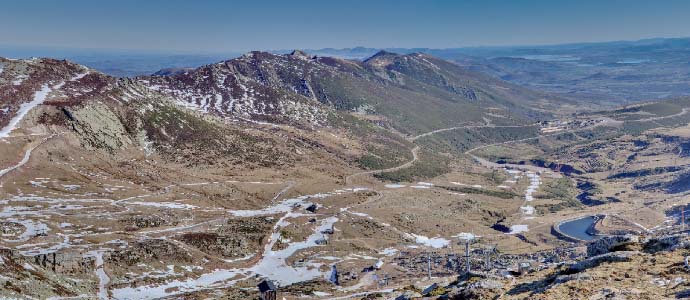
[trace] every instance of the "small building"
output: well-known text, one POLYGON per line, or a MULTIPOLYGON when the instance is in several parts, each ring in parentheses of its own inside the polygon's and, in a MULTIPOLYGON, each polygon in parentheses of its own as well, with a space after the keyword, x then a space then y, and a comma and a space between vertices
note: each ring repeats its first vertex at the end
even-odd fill
POLYGON ((269 280, 264 280, 257 285, 257 286, 259 290, 261 300, 276 300, 277 296, 277 290, 273 282, 269 280))

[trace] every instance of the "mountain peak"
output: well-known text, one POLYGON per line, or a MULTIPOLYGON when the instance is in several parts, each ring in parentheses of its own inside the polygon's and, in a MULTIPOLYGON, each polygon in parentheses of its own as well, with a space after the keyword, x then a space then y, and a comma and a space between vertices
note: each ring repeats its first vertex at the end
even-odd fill
POLYGON ((290 54, 290 56, 301 57, 305 58, 309 58, 310 56, 305 52, 301 50, 297 49, 294 49, 290 54))
POLYGON ((370 65, 377 67, 384 67, 391 64, 395 58, 399 57, 400 55, 399 54, 383 50, 381 50, 372 56, 364 60, 364 63, 370 65))
POLYGON ((399 56, 399 54, 392 52, 390 52, 385 50, 381 50, 379 51, 370 57, 365 60, 365 62, 371 60, 379 58, 390 57, 395 57, 399 56))

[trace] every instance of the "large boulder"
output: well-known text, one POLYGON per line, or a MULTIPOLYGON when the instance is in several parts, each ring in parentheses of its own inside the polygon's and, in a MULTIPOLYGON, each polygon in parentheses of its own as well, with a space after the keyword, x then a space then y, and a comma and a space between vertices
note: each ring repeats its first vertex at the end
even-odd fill
POLYGON ((455 289, 451 290, 448 294, 448 299, 491 299, 495 297, 499 294, 504 287, 502 283, 496 280, 492 279, 483 279, 469 284, 463 288, 462 287, 455 289))
POLYGON ((643 251, 650 253, 654 253, 662 251, 672 251, 678 248, 686 247, 690 244, 686 235, 671 235, 670 236, 658 237, 653 237, 646 240, 644 244, 643 251))
POLYGON ((565 274, 572 274, 581 272, 588 269, 596 267, 603 263, 620 262, 624 262, 631 261, 632 257, 636 255, 641 255, 642 253, 638 251, 620 251, 616 252, 612 252, 588 258, 582 261, 571 264, 565 274))
POLYGON ((553 283, 555 285, 564 283, 575 280, 578 281, 584 281, 593 280, 592 276, 588 274, 584 273, 575 273, 577 274, 560 275, 556 277, 553 283))
POLYGON ((597 239, 589 243, 587 247, 587 256, 592 257, 616 251, 620 251, 633 250, 629 247, 639 243, 639 237, 635 235, 624 235, 622 236, 608 236, 597 239))

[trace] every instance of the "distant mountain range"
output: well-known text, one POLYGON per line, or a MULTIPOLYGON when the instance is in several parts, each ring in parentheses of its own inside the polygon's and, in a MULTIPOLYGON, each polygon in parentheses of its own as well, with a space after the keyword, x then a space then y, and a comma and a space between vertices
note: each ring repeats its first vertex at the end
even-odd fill
MULTIPOLYGON (((537 120, 550 118, 555 107, 576 106, 567 99, 528 89, 465 68, 423 53, 401 54, 381 51, 363 61, 309 55, 300 51, 281 55, 264 52, 251 52, 236 58, 191 69, 170 69, 153 75, 130 78, 116 78, 64 60, 44 59, 14 60, 0 58, 0 66, 4 69, 0 77, 0 128, 8 128, 9 133, 31 103, 43 103, 24 127, 49 126, 72 132, 84 147, 100 149, 110 153, 132 150, 158 153, 167 159, 181 163, 221 163, 229 153, 246 144, 246 149, 231 156, 251 162, 260 161, 265 165, 284 163, 283 155, 249 158, 239 154, 256 155, 247 148, 265 138, 251 137, 237 130, 252 124, 262 127, 281 126, 303 130, 335 130, 345 133, 366 151, 348 159, 333 157, 345 165, 356 161, 355 167, 388 166, 393 165, 408 156, 409 138, 427 132, 444 128, 474 125, 491 126, 532 124, 537 120), (40 99, 42 89, 52 86, 58 89, 40 99)), ((303 145, 315 148, 322 141, 318 138, 303 145)), ((272 133, 267 135, 269 140, 277 138, 272 133)))
MULTIPOLYGON (((384 49, 360 47, 337 49, 333 48, 311 49, 301 50, 310 55, 358 60, 364 60, 382 50, 400 54, 423 53, 449 61, 475 71, 533 89, 559 94, 563 97, 605 105, 616 105, 643 100, 650 100, 690 94, 690 38, 658 38, 633 41, 502 47, 475 47, 442 49, 420 48, 390 48, 384 49)), ((210 54, 204 55, 186 54, 182 55, 146 53, 127 51, 69 50, 0 46, 0 56, 15 57, 41 56, 68 59, 116 77, 128 77, 155 74, 170 74, 175 71, 198 67, 226 59, 239 57, 242 53, 210 54)), ((276 54, 289 54, 294 50, 276 50, 268 52, 276 54)))
POLYGON ((411 134, 466 122, 484 122, 486 111, 504 118, 495 122, 522 122, 529 119, 546 116, 549 104, 561 99, 542 93, 536 92, 475 72, 426 54, 398 54, 382 50, 363 61, 309 55, 298 50, 288 54, 279 55, 266 52, 252 52, 237 58, 189 70, 162 72, 150 77, 140 77, 139 81, 187 106, 223 117, 238 116, 258 121, 308 125, 327 125, 331 109, 378 117, 381 123, 400 132, 411 134))

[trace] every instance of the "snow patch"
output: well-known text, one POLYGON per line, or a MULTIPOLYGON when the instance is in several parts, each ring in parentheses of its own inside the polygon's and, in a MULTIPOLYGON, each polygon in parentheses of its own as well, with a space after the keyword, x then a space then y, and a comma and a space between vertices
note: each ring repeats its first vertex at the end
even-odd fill
POLYGON ((399 188, 403 188, 407 186, 406 185, 396 184, 386 184, 385 187, 388 188, 395 189, 399 188))
POLYGON ((510 228, 510 232, 507 234, 516 234, 524 232, 528 232, 528 225, 512 225, 510 228))
POLYGON ((443 248, 448 246, 450 242, 447 239, 439 237, 430 238, 425 236, 413 234, 406 234, 411 237, 415 238, 416 243, 419 244, 434 248, 443 248))
MULTIPOLYGON (((7 138, 12 131, 15 130, 18 125, 30 110, 44 102, 51 91, 59 89, 65 84, 65 81, 52 87, 45 83, 40 90, 35 93, 32 101, 28 103, 24 103, 20 105, 20 108, 15 116, 10 121, 7 126, 6 126, 0 130, 0 139, 7 138)), ((74 81, 79 79, 87 75, 89 73, 82 73, 69 80, 74 81)))

